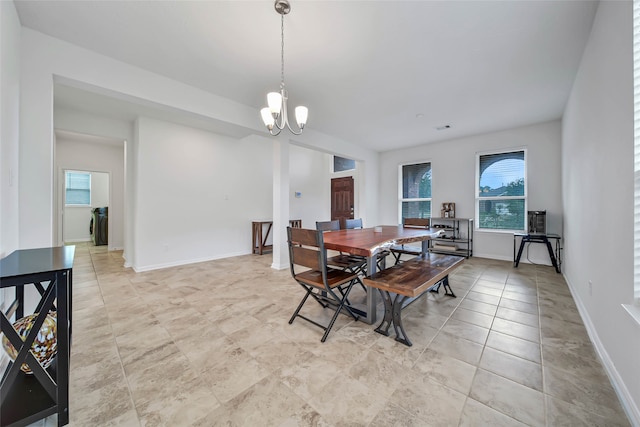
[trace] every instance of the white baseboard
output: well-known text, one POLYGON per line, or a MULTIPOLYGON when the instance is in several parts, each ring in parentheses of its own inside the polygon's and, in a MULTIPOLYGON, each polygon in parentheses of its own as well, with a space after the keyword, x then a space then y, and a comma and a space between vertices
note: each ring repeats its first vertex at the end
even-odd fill
POLYGON ((634 401, 624 381, 616 369, 604 346, 600 340, 595 328, 582 301, 578 298, 575 289, 565 275, 563 274, 587 331, 588 334, 603 365, 613 387, 632 426, 640 426, 640 410, 634 401))
POLYGON ((205 262, 209 261, 250 254, 250 252, 239 252, 235 253, 231 253, 219 255, 211 257, 206 257, 194 259, 176 261, 167 263, 158 264, 143 266, 131 266, 135 272, 141 272, 154 270, 173 267, 197 263, 205 262))
POLYGON ((277 270, 284 270, 290 268, 290 264, 287 262, 286 264, 282 264, 278 265, 274 263, 272 263, 271 268, 277 270))
POLYGON ((513 262, 513 259, 510 257, 501 255, 489 254, 478 253, 474 251, 473 253, 473 257, 491 259, 496 260, 509 261, 513 262))
POLYGON ((76 243, 91 242, 92 240, 90 237, 89 238, 75 239, 64 239, 64 242, 67 243, 76 243))

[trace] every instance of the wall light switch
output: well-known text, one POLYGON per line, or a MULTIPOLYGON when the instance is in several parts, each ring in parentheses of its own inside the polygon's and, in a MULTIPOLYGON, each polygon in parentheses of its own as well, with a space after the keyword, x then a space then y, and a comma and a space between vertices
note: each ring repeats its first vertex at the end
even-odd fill
POLYGON ((301 198, 302 194, 301 192, 294 192, 295 199, 296 198, 301 198))

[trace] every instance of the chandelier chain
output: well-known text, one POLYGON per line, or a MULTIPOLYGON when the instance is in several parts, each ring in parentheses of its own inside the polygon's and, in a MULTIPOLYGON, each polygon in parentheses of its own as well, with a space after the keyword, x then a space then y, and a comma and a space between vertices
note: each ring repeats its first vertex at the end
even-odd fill
POLYGON ((281 88, 285 88, 284 77, 284 14, 281 14, 281 88))
POLYGON ((286 128, 295 135, 301 135, 307 121, 308 113, 307 107, 298 105, 295 109, 295 118, 298 125, 298 130, 293 129, 289 123, 287 111, 287 105, 288 95, 285 87, 284 72, 284 15, 290 13, 290 7, 289 0, 275 0, 274 6, 277 13, 281 14, 281 75, 280 92, 271 92, 267 95, 268 103, 268 107, 260 109, 260 112, 264 123, 271 135, 275 136, 280 134, 280 132, 286 128))

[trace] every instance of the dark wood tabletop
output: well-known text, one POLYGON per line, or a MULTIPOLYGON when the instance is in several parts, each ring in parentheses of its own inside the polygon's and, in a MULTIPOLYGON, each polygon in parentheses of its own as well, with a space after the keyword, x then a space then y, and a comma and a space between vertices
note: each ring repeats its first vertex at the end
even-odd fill
POLYGON ((360 229, 350 229, 330 231, 324 233, 324 242, 326 248, 362 256, 370 257, 380 250, 398 244, 404 244, 428 240, 442 234, 441 230, 421 228, 409 228, 401 226, 380 226, 381 231, 375 231, 377 227, 360 229))

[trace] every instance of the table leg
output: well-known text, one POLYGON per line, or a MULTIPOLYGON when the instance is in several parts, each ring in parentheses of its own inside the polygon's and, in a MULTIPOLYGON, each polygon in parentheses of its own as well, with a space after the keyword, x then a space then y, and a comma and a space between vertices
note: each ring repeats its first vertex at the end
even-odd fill
POLYGON ((267 231, 265 235, 263 240, 261 240, 261 247, 260 254, 262 255, 264 250, 267 246, 267 244, 266 243, 269 236, 270 232, 272 228, 272 224, 271 221, 268 225, 267 231))
MULTIPOLYGON (((377 314, 377 297, 378 293, 373 291, 370 287, 367 292, 366 299, 366 315, 362 320, 369 324, 372 324, 376 322, 377 314)), ((368 277, 372 275, 376 272, 376 261, 377 255, 373 254, 372 256, 367 257, 367 269, 366 276, 368 277)))
POLYGON ((421 242, 422 250, 422 255, 423 257, 427 255, 429 251, 429 240, 424 240, 421 242))
POLYGON ((549 241, 547 237, 544 237, 544 241, 547 247, 548 251, 552 264, 555 269, 557 273, 561 273, 555 256, 550 242, 549 241))
POLYGON ((260 229, 261 227, 258 222, 253 222, 252 225, 252 251, 253 255, 258 253, 260 244, 257 242, 261 242, 261 233, 260 229))
POLYGON ((517 256, 517 257, 514 262, 514 267, 518 267, 524 247, 525 243, 526 243, 526 239, 523 237, 521 241, 517 256))

